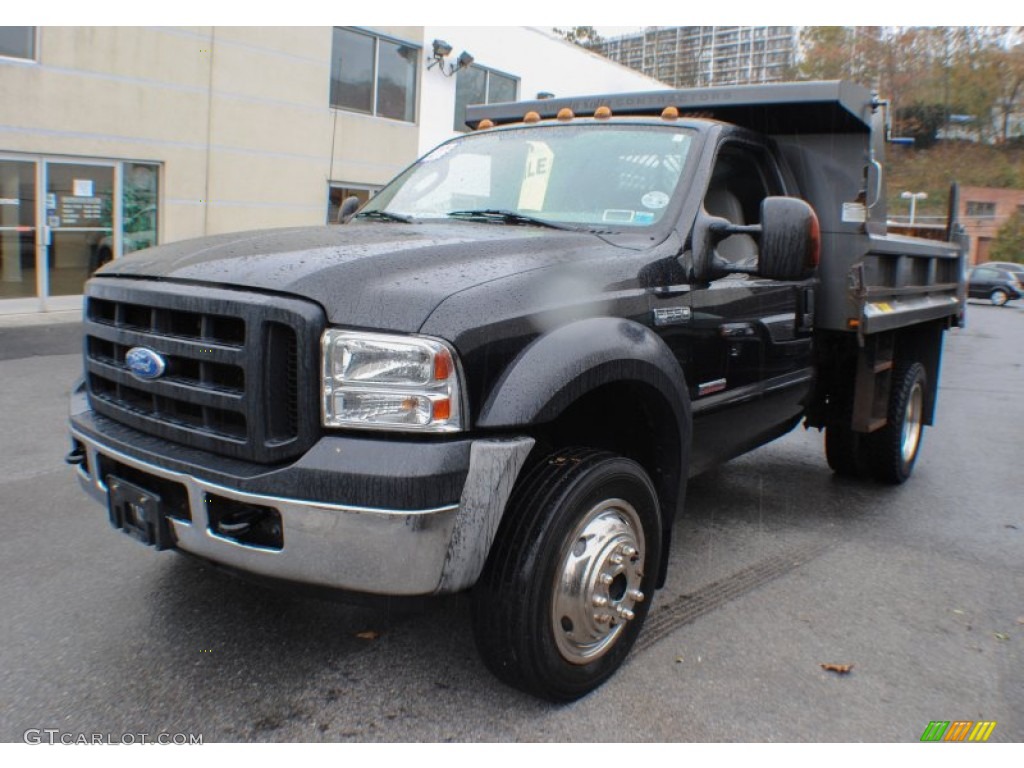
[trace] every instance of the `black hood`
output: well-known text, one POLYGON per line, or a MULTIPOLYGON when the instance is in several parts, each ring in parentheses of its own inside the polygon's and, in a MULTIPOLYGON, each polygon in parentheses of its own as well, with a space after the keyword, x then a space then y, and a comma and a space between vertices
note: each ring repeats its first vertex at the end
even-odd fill
POLYGON ((215 236, 159 246, 115 261, 98 273, 103 277, 155 278, 279 292, 311 299, 323 307, 331 324, 415 333, 441 301, 461 291, 510 275, 615 253, 620 250, 594 234, 529 227, 470 222, 413 224, 370 222, 354 222, 344 226, 268 230, 215 236))

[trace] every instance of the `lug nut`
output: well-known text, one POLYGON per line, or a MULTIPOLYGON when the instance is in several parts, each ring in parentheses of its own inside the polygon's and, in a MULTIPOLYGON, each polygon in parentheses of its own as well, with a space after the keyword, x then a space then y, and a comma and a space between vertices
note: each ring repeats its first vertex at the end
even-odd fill
POLYGON ((627 597, 635 603, 642 602, 645 598, 644 594, 641 591, 633 589, 626 592, 627 597))
POLYGON ((612 617, 607 614, 594 614, 593 619, 598 624, 605 624, 610 623, 612 617))
POLYGON ((624 620, 629 621, 635 618, 634 612, 628 609, 621 608, 618 612, 619 614, 624 620))
POLYGON ((623 559, 622 555, 618 554, 613 554, 609 559, 610 562, 615 565, 619 565, 623 563, 623 559))
POLYGON ((613 575, 606 573, 602 573, 599 577, 599 581, 602 585, 606 586, 610 585, 613 581, 613 575))
POLYGON ((637 550, 633 547, 628 545, 622 545, 620 548, 620 552, 626 557, 630 558, 637 554, 637 550))
POLYGON ((596 607, 603 607, 607 605, 609 601, 605 597, 601 596, 595 596, 592 601, 593 605, 596 607))

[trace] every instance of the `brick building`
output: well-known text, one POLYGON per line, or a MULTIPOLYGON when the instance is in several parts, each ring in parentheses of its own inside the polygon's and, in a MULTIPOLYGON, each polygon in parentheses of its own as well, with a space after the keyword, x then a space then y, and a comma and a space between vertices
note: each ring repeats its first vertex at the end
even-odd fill
POLYGON ((1000 228, 1013 214, 1019 212, 1024 213, 1024 190, 977 187, 961 187, 959 218, 970 236, 970 263, 975 264, 990 260, 989 250, 1000 228))

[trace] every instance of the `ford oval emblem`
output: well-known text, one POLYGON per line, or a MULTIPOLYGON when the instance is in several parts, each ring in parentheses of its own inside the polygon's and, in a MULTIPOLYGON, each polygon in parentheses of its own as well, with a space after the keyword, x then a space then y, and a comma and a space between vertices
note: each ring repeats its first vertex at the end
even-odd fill
POLYGON ((166 361, 161 355, 154 351, 144 347, 133 347, 126 353, 125 362, 130 373, 138 379, 147 380, 153 380, 162 376, 166 369, 166 361))

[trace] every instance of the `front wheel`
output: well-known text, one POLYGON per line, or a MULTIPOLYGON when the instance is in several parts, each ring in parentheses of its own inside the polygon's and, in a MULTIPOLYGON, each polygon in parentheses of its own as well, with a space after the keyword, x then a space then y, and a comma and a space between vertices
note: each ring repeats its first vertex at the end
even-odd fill
POLYGON ((661 522, 657 497, 648 475, 636 462, 612 454, 581 448, 553 453, 521 478, 513 493, 482 576, 473 593, 473 623, 476 642, 484 662, 495 675, 512 686, 552 701, 572 701, 594 690, 610 678, 626 658, 649 610, 661 552, 661 522))
POLYGON ((993 306, 1004 306, 1009 300, 1009 293, 1002 289, 994 289, 990 295, 990 300, 993 306))

